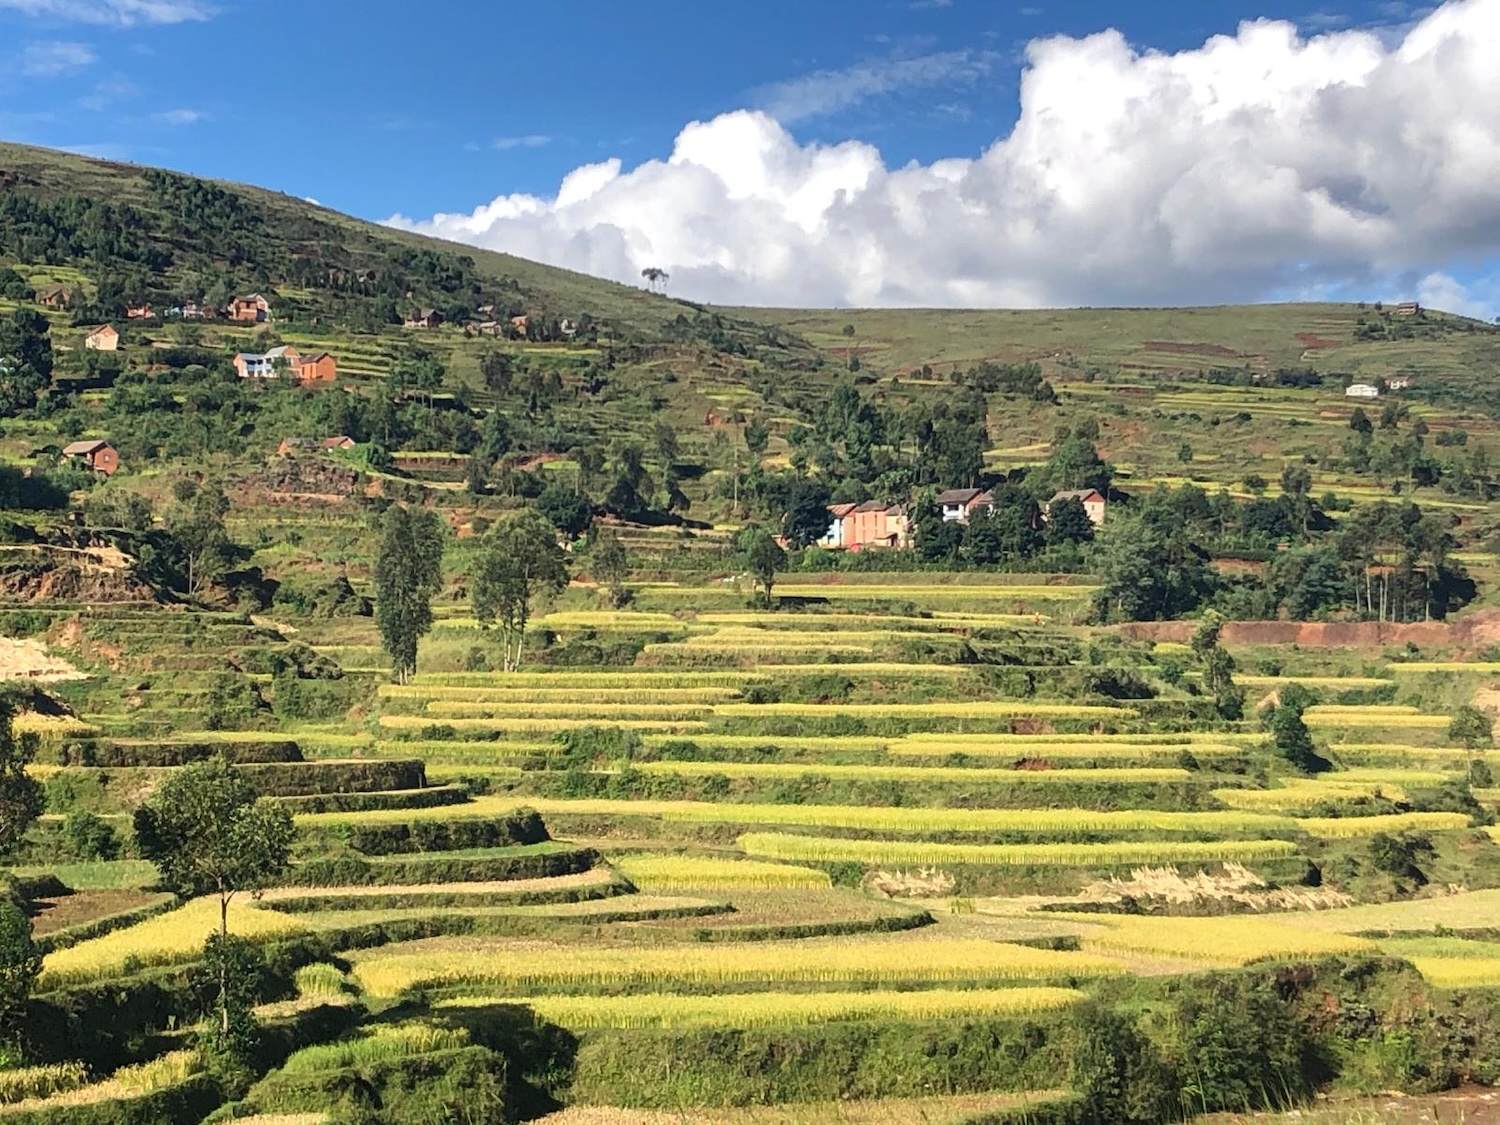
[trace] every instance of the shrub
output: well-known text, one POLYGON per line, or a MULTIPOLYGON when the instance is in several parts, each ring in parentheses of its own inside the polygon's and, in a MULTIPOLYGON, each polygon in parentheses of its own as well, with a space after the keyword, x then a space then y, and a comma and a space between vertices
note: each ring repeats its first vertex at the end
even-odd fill
POLYGON ((1151 1125, 1175 1119, 1178 1101, 1176 1075, 1157 1049, 1129 1017, 1091 1002, 1074 1008, 1065 1036, 1068 1053, 1069 1087, 1078 1093, 1082 1101, 1080 1118, 1088 1125, 1151 1125))
POLYGON ((1464 705, 1454 711, 1447 729, 1448 741, 1469 749, 1490 748, 1493 744, 1493 720, 1487 714, 1472 706, 1464 705))
POLYGON ((117 858, 120 850, 120 844, 114 828, 98 816, 86 811, 77 811, 69 815, 64 824, 63 833, 67 846, 76 857, 86 860, 111 860, 117 858))
POLYGON ((1289 1003, 1274 992, 1274 982, 1266 978, 1219 975, 1186 984, 1176 1000, 1175 1022, 1181 1029, 1179 1066, 1185 1110, 1205 1112, 1287 1107, 1308 1098, 1333 1074, 1310 1030, 1289 1003))

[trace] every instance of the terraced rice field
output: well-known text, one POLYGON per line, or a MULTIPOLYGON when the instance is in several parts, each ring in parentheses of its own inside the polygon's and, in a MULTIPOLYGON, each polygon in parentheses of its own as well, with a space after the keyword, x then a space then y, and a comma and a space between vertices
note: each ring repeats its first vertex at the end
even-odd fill
POLYGON ((1111 975, 1124 971, 1119 963, 1108 958, 976 940, 909 940, 871 939, 860 943, 762 942, 732 948, 698 945, 596 950, 587 958, 566 957, 558 947, 493 944, 481 948, 405 951, 400 946, 354 955, 354 979, 373 996, 394 997, 416 988, 436 989, 502 987, 508 991, 688 987, 747 987, 786 984, 856 985, 890 983, 1031 981, 1111 975))
MULTIPOLYGON (((1405 957, 1435 988, 1500 988, 1500 891, 1459 889, 1500 884, 1499 827, 1484 823, 1500 789, 1471 790, 1480 806, 1457 802, 1476 754, 1447 741, 1449 683, 1375 655, 1260 646, 1234 654, 1251 702, 1296 682, 1320 700, 1305 716, 1333 771, 1306 777, 1278 755, 1260 714, 1224 719, 1204 696, 1192 647, 1075 623, 1091 586, 1039 576, 976 576, 964 581, 871 573, 787 576, 777 593, 806 601, 773 614, 742 609, 743 595, 717 585, 641 586, 641 609, 601 610, 591 590, 569 589, 535 621, 562 638, 536 656, 572 660, 592 645, 618 663, 470 672, 487 640, 461 605, 446 605, 418 675, 408 684, 372 684, 349 715, 284 726, 304 756, 340 760, 350 783, 291 803, 301 840, 293 882, 235 902, 231 928, 265 944, 296 937, 330 953, 262 1015, 281 1019, 325 1002, 364 1014, 359 1029, 292 1054, 285 1074, 304 1077, 476 1049, 483 1028, 533 1020, 574 1044, 579 1067, 644 1051, 635 1105, 697 1061, 675 1044, 745 1043, 806 1079, 818 1043, 886 1034, 955 1058, 964 1027, 983 1045, 1023 1029, 1048 1044, 1064 1042, 1084 1000, 1166 1013, 1173 1000, 1155 978, 1273 962, 1356 956, 1405 957), (1410 839, 1431 880, 1421 890, 1371 866, 1373 841, 1410 839), (428 760, 425 788, 367 792, 363 773, 412 756, 428 760), (1353 880, 1399 902, 1349 906, 1353 880)), ((204 900, 48 954, 40 987, 50 991, 192 962, 216 920, 216 902, 204 900)), ((704 1108, 703 1123, 935 1120, 1024 1097, 994 1091, 900 1102, 877 1098, 760 1110, 704 1108)), ((120 732, 141 720, 123 704, 67 726, 94 753, 142 753, 153 737, 120 732)), ((319 651, 373 660, 368 621, 308 626, 319 651)), ((268 733, 205 731, 199 715, 176 738, 248 751, 268 733)), ((77 767, 48 763, 40 769, 60 793, 77 767)), ((588 1123, 609 1108, 574 1106, 557 1121, 588 1123)), ((206 693, 211 671, 160 706, 185 709, 181 692, 206 693)), ((105 866, 141 885, 153 872, 121 862, 105 866)), ((122 786, 159 780, 113 769, 122 786)), ((671 1086, 690 1122, 697 1102, 671 1086)))
POLYGON ((1018 987, 1009 989, 886 991, 738 994, 715 996, 645 994, 620 997, 545 996, 504 1001, 483 997, 458 997, 441 1002, 439 1008, 486 1007, 500 1002, 527 1008, 551 1022, 579 1031, 603 1028, 655 1029, 791 1027, 845 1020, 925 1020, 1037 1013, 1065 1008, 1084 999, 1085 994, 1075 989, 1018 987))

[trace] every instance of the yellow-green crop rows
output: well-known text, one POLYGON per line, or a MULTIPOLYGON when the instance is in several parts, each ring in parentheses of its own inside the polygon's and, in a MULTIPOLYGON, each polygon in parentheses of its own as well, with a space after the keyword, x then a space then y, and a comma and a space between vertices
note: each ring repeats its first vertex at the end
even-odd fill
POLYGON ((762 993, 704 996, 649 994, 626 996, 543 996, 504 1001, 483 997, 458 997, 438 1003, 440 1008, 488 1007, 498 1002, 527 1007, 546 1020, 577 1031, 605 1028, 654 1029, 791 1027, 845 1020, 929 1020, 966 1017, 1031 1014, 1069 1007, 1086 996, 1076 989, 1048 987, 997 989, 783 993, 762 993))
POLYGON ((919 841, 864 840, 771 833, 748 833, 739 838, 740 847, 749 855, 777 859, 822 862, 856 862, 872 865, 948 865, 1091 867, 1214 861, 1248 862, 1297 855, 1297 844, 1283 840, 1138 842, 1120 841, 1100 844, 1064 843, 1001 845, 931 843, 919 841))
POLYGON ((563 948, 514 946, 500 942, 477 948, 414 952, 378 950, 353 954, 355 980, 373 996, 394 997, 416 988, 495 987, 510 990, 560 990, 792 984, 856 985, 889 983, 1029 981, 1114 975, 1124 971, 1120 963, 1109 958, 974 939, 910 939, 904 938, 860 941, 797 941, 595 949, 585 958, 563 948))

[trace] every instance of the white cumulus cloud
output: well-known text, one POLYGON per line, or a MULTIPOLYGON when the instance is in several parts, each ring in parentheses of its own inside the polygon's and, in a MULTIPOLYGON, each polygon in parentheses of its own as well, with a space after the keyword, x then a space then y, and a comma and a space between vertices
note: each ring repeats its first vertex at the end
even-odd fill
POLYGON ((153 120, 160 124, 175 127, 183 127, 199 123, 206 119, 206 114, 201 110, 186 108, 177 108, 153 114, 153 120))
POLYGON ((76 42, 52 41, 30 43, 23 48, 19 61, 19 67, 22 74, 28 77, 55 77, 85 68, 97 61, 97 57, 92 49, 84 44, 76 42))
POLYGON ((1032 41, 1021 78, 1019 119, 979 156, 892 167, 867 143, 802 144, 769 112, 744 110, 685 126, 669 156, 626 170, 618 159, 575 169, 552 196, 505 194, 469 213, 390 219, 392 224, 634 283, 646 265, 669 270, 674 293, 717 302, 812 305, 1021 306, 1200 303, 1265 299, 1291 294, 1399 291, 1493 316, 1494 287, 1469 292, 1456 278, 1493 269, 1500 246, 1500 0, 1452 0, 1393 37, 1358 29, 1304 38, 1292 23, 1259 20, 1175 54, 1136 50, 1116 31, 1032 41))
POLYGON ((0 0, 0 8, 18 11, 26 15, 44 17, 56 20, 111 26, 131 26, 139 24, 172 24, 209 19, 215 10, 203 0, 0 0))

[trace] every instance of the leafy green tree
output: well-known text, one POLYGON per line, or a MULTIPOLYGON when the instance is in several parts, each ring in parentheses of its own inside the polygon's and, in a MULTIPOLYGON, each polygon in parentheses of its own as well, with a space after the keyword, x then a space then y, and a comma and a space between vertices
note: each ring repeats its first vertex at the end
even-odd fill
POLYGON ((795 481, 787 493, 786 508, 782 523, 782 535, 795 548, 804 548, 818 541, 827 533, 830 522, 828 507, 830 496, 827 486, 815 479, 803 478, 795 481))
POLYGON ((1312 701, 1312 695, 1299 684, 1287 684, 1279 690, 1277 702, 1271 708, 1266 723, 1275 752, 1297 769, 1313 774, 1327 771, 1332 765, 1319 754, 1303 717, 1305 711, 1312 701))
POLYGON ((591 564, 594 580, 608 591, 610 604, 615 608, 621 608, 629 602, 630 592, 626 584, 629 573, 629 560, 625 546, 613 529, 606 529, 598 538, 591 554, 591 564))
POLYGON ((1277 601, 1284 605, 1288 616, 1294 620, 1307 620, 1322 612, 1343 607, 1350 602, 1350 582, 1344 566, 1335 552, 1323 547, 1316 547, 1279 553, 1272 563, 1270 586, 1277 601))
MULTIPOLYGON (((157 865, 164 884, 183 896, 217 894, 220 905, 219 938, 228 939, 228 907, 235 894, 270 885, 288 868, 295 831, 288 807, 270 798, 259 797, 241 773, 220 758, 175 769, 134 816, 134 829, 140 854, 157 865)), ((230 960, 221 963, 218 979, 220 1029, 226 1036, 231 1030, 231 998, 235 983, 229 975, 230 960)))
POLYGON ((1327 1073, 1327 1061, 1305 1019, 1266 976, 1221 975, 1203 977, 1178 990, 1169 1023, 1181 1035, 1176 1053, 1184 1112, 1243 1111, 1302 1103, 1332 1076, 1327 1073))
POLYGON ((1097 570, 1100 589, 1095 598, 1096 614, 1104 621, 1169 620, 1185 616, 1201 605, 1215 587, 1215 578, 1204 552, 1195 545, 1181 522, 1168 522, 1166 511, 1139 516, 1120 516, 1107 523, 1097 549, 1097 570))
POLYGON ((587 531, 593 519, 593 507, 585 495, 559 483, 553 483, 546 488, 536 501, 536 508, 557 530, 572 540, 587 531))
POLYGON ((1051 503, 1044 531, 1044 538, 1048 544, 1083 543, 1092 541, 1095 535, 1095 527, 1082 500, 1076 497, 1070 497, 1051 503))
POLYGON ((1192 445, 1186 441, 1180 443, 1177 452, 1177 460, 1181 463, 1188 464, 1192 462, 1194 457, 1194 451, 1192 445))
POLYGON ((744 440, 748 451, 757 459, 763 455, 769 444, 771 433, 769 425, 765 419, 758 415, 749 420, 744 429, 744 440))
POLYGON ((1362 407, 1357 406, 1353 409, 1348 423, 1349 427, 1355 434, 1368 437, 1375 427, 1362 407))
POLYGON ((445 366, 434 353, 424 347, 413 347, 406 350, 395 362, 390 372, 390 385, 398 391, 422 396, 430 407, 434 393, 441 389, 446 372, 445 366))
POLYGON ((498 395, 508 395, 513 387, 515 368, 513 356, 506 351, 494 350, 486 353, 481 359, 481 374, 486 388, 498 395))
POLYGON ((1101 457, 1092 440, 1083 436, 1076 429, 1055 444, 1047 462, 1034 471, 1038 499, 1044 499, 1057 491, 1091 488, 1107 494, 1114 471, 1101 457))
POLYGON ((1236 666, 1234 658, 1220 643, 1223 621, 1222 616, 1211 609, 1199 623, 1191 639, 1190 647, 1200 667, 1203 687, 1213 698, 1220 717, 1229 721, 1236 721, 1243 717, 1245 694, 1235 683, 1233 677, 1236 666))
POLYGON ((402 505, 393 505, 381 516, 374 574, 376 591, 375 622, 385 651, 391 656, 394 677, 398 683, 407 683, 415 671, 419 641, 432 627, 431 601, 441 586, 441 564, 445 540, 441 518, 431 511, 414 511, 402 505))
POLYGON ((260 984, 265 968, 265 958, 258 944, 236 935, 216 932, 209 935, 204 945, 202 962, 197 974, 203 992, 214 992, 215 998, 209 1021, 198 1041, 216 1070, 229 1072, 242 1081, 251 1076, 245 1073, 252 1061, 259 1039, 259 1030, 252 1011, 260 999, 260 984))
POLYGON ((230 503, 218 484, 201 484, 188 480, 179 480, 177 490, 178 502, 167 514, 166 525, 182 552, 188 595, 199 596, 227 572, 234 548, 223 520, 230 503))
POLYGON ((35 754, 38 738, 33 734, 15 735, 13 719, 16 708, 14 700, 7 696, 0 696, 0 854, 8 852, 16 846, 44 808, 44 792, 42 784, 28 774, 27 769, 35 754))
POLYGON ((33 940, 31 921, 14 901, 0 898, 0 1032, 14 1033, 24 1012, 24 1007, 42 967, 42 952, 33 940))
POLYGON ((1470 705, 1464 705, 1457 708, 1452 714, 1447 732, 1448 740, 1468 749, 1490 748, 1494 745, 1493 728, 1493 721, 1488 714, 1470 705))
POLYGON ((6 318, 0 319, 0 416, 8 417, 35 406, 41 392, 51 384, 53 368, 53 355, 47 319, 35 310, 19 309, 6 318))
POLYGON ((759 601, 767 609, 772 607, 772 595, 777 573, 785 567, 786 559, 784 551, 769 532, 762 528, 752 525, 742 530, 735 539, 736 554, 740 562, 751 575, 753 583, 760 591, 759 601))
POLYGON ((487 532, 476 560, 471 590, 474 617, 485 626, 496 625, 501 632, 503 667, 508 673, 519 668, 524 649, 525 634, 535 598, 562 590, 569 579, 565 557, 557 541, 556 529, 538 512, 529 508, 487 532))

